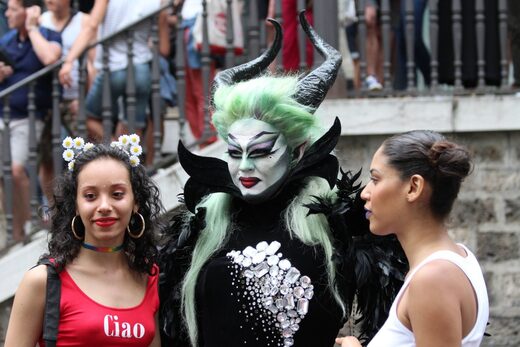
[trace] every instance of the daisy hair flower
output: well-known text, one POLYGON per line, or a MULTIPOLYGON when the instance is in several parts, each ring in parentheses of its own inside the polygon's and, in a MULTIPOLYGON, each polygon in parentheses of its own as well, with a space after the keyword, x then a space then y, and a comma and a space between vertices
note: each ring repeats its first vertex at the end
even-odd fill
POLYGON ((76 137, 74 140, 74 148, 79 150, 83 148, 85 143, 84 139, 80 137, 76 137))
POLYGON ((73 150, 71 149, 66 149, 63 153, 62 155, 64 160, 67 162, 69 162, 74 159, 75 155, 73 150))
POLYGON ((136 156, 130 156, 129 161, 130 161, 130 165, 133 167, 135 167, 139 165, 140 163, 140 159, 136 156))
MULTIPOLYGON (((126 154, 132 167, 136 167, 140 164, 140 160, 138 156, 142 154, 143 151, 141 146, 139 145, 140 141, 140 137, 136 134, 132 134, 130 135, 121 135, 118 139, 118 141, 114 141, 109 144, 113 148, 118 148, 126 154)), ((62 145, 65 149, 62 155, 63 159, 67 162, 69 171, 74 171, 74 166, 75 158, 82 153, 92 149, 96 145, 90 142, 87 142, 81 137, 72 138, 69 136, 63 140, 62 145)))
POLYGON ((68 149, 72 148, 74 144, 73 139, 69 136, 65 138, 62 143, 63 148, 68 149))
POLYGON ((130 136, 129 134, 129 139, 130 143, 134 145, 138 145, 140 142, 140 137, 136 134, 131 134, 130 136))

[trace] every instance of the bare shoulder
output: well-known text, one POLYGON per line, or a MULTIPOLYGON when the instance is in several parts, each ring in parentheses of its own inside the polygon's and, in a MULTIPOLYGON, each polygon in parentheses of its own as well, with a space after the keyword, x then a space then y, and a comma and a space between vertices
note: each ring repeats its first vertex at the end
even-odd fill
POLYGON ((22 284, 29 287, 37 290, 41 290, 45 289, 47 281, 47 265, 39 265, 26 272, 22 280, 22 284))
POLYGON ((419 269, 415 274, 410 284, 410 288, 416 288, 426 290, 430 287, 451 286, 465 277, 464 272, 455 264, 447 260, 441 259, 437 259, 428 263, 419 269))
POLYGON ((411 301, 426 299, 433 299, 431 300, 424 300, 423 305, 430 303, 437 306, 440 303, 453 304, 460 300, 466 293, 464 292, 469 282, 463 271, 458 266, 451 262, 443 259, 437 259, 425 265, 417 271, 410 283, 408 290, 409 297, 411 301))

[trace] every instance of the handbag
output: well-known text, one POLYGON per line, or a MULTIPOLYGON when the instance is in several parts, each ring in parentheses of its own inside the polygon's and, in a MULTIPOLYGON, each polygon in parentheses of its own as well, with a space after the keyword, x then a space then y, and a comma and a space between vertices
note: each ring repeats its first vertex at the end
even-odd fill
MULTIPOLYGON (((225 55, 227 44, 226 38, 227 26, 227 4, 226 0, 206 0, 208 37, 210 50, 211 55, 225 55)), ((238 55, 242 54, 244 45, 242 21, 241 18, 243 3, 241 0, 232 0, 231 6, 233 23, 233 41, 234 53, 238 55)), ((193 35, 195 42, 195 46, 198 51, 202 51, 203 35, 203 19, 202 12, 197 15, 193 29, 193 35)))

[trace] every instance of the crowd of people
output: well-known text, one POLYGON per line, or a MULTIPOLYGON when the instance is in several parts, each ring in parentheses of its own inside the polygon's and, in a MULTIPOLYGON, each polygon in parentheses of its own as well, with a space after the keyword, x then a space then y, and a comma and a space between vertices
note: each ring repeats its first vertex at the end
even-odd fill
MULTIPOLYGON (((332 346, 335 341, 343 346, 413 346, 438 345, 480 346, 490 312, 486 287, 480 266, 469 248, 450 239, 445 223, 465 177, 472 171, 471 156, 465 148, 432 131, 420 130, 395 135, 385 140, 372 158, 369 181, 362 185, 359 173, 343 172, 333 151, 342 132, 339 119, 328 130, 323 130, 314 114, 336 79, 343 57, 314 31, 305 12, 299 15, 300 23, 312 45, 325 60, 307 74, 297 77, 267 72, 282 46, 282 26, 272 19, 274 33, 271 46, 256 59, 216 73, 211 96, 214 128, 228 147, 221 159, 196 155, 180 144, 179 161, 189 176, 182 195, 185 208, 165 221, 159 190, 146 172, 140 133, 118 135, 112 143, 98 143, 79 137, 66 136, 62 143, 65 171, 52 183, 48 248, 36 265, 25 274, 14 297, 5 343, 5 347, 62 346, 297 346, 332 346), (359 334, 336 340, 338 331, 356 309, 362 316, 359 334)), ((71 71, 75 60, 98 28, 109 30, 124 6, 116 0, 95 2, 89 22, 70 49, 59 77, 72 87, 71 71)), ((23 0, 10 0, 8 19, 15 18, 11 11, 25 11, 23 21, 19 15, 19 32, 49 44, 47 53, 61 54, 57 38, 56 44, 42 27, 33 28, 40 13, 34 8, 15 7, 23 0)))
MULTIPOLYGON (((79 1, 79 8, 69 0, 12 0, 0 2, 0 34, 3 33, 0 44, 0 91, 61 58, 65 60, 58 73, 62 88, 60 108, 63 135, 74 135, 77 131, 79 80, 78 61, 88 45, 97 39, 111 34, 137 19, 159 8, 166 0, 142 1, 131 7, 121 0, 79 1)), ((161 67, 161 95, 163 103, 170 106, 176 106, 175 65, 176 46, 175 37, 181 31, 183 42, 185 92, 183 102, 189 131, 203 146, 216 140, 214 126, 206 121, 212 117, 207 95, 216 72, 223 68, 223 55, 211 55, 209 62, 209 76, 203 76, 201 49, 195 42, 195 24, 202 11, 202 0, 175 0, 170 8, 158 16, 158 49, 161 67)), ((383 83, 392 83, 396 90, 407 89, 406 16, 405 1, 390 1, 391 24, 395 45, 395 62, 392 66, 392 81, 383 81, 383 57, 381 37, 381 0, 365 0, 363 9, 366 28, 365 56, 366 60, 366 80, 359 81, 359 38, 357 34, 357 11, 361 4, 353 0, 342 0, 340 17, 349 17, 345 20, 348 45, 356 69, 355 86, 372 91, 382 90, 383 83)), ((111 136, 117 137, 128 132, 127 93, 128 58, 126 37, 118 37, 108 45, 107 65, 103 65, 104 54, 101 46, 89 50, 84 58, 87 66, 86 123, 89 138, 97 141, 103 137, 103 86, 105 75, 109 73, 110 95, 111 136)), ((29 155, 28 87, 19 89, 10 96, 10 114, 11 154, 13 185, 13 241, 24 241, 29 213, 29 179, 26 168, 29 155)), ((132 63, 135 83, 135 119, 132 124, 133 130, 143 138, 146 164, 151 165, 154 157, 151 88, 151 24, 147 23, 134 28, 133 57, 132 63)), ((48 74, 35 85, 36 101, 36 140, 41 143, 38 161, 38 176, 44 202, 52 200, 53 162, 51 158, 51 131, 52 79, 48 74)), ((280 2, 283 34, 282 54, 283 72, 296 73, 301 70, 297 16, 298 1, 294 0, 280 2)), ((464 48, 462 52, 462 83, 468 87, 476 86, 478 77, 475 32, 475 4, 471 1, 462 1, 462 27, 464 31, 464 48)), ((485 77, 487 84, 502 84, 497 36, 498 4, 491 0, 484 9, 486 24, 486 56, 485 77)), ((428 20, 425 16, 427 2, 423 0, 413 1, 414 11, 414 62, 426 85, 431 84, 429 50, 423 39, 423 28, 428 20)), ((508 1, 508 9, 514 87, 520 85, 520 68, 518 24, 518 7, 514 1, 508 1)), ((438 83, 454 84, 453 55, 452 44, 438 56, 438 83)), ((440 0, 438 9, 440 37, 451 42, 451 1, 440 0)), ((277 14, 274 0, 258 0, 258 19, 273 18, 277 14)), ((313 47, 307 39, 305 53, 305 65, 310 69, 313 65, 313 47)), ((313 0, 305 1, 307 21, 313 23, 313 0)), ((267 43, 273 43, 274 27, 267 23, 267 43)))
MULTIPOLYGON (((415 66, 411 83, 415 87, 419 85, 419 78, 426 87, 431 86, 431 45, 437 44, 437 83, 444 85, 455 85, 454 59, 453 2, 449 0, 438 0, 436 11, 438 30, 438 43, 431 42, 429 35, 430 31, 431 3, 425 0, 388 0, 389 29, 387 42, 383 42, 382 0, 340 0, 341 10, 340 17, 344 26, 349 50, 354 64, 354 86, 358 89, 364 88, 369 91, 379 91, 383 89, 383 84, 388 84, 392 90, 405 90, 409 87, 407 63, 411 56, 415 66), (366 78, 360 81, 360 49, 365 49, 366 78), (358 28, 359 24, 357 11, 362 6, 365 28, 365 37, 360 37, 358 28), (385 59, 389 59, 390 80, 385 80, 383 66, 385 59), (411 55, 407 52, 407 39, 408 35, 413 35, 411 55), (384 58, 383 45, 389 45, 390 57, 384 58), (407 17, 412 18, 411 32, 407 32, 407 17), (413 8, 406 8, 412 4, 413 8)), ((462 40, 460 49, 461 71, 461 83, 466 88, 475 88, 479 82, 479 60, 484 61, 484 83, 491 86, 510 85, 514 88, 520 87, 519 71, 520 67, 519 15, 518 3, 512 0, 507 2, 507 12, 508 37, 500 37, 499 12, 499 1, 495 0, 483 2, 483 9, 477 9, 477 2, 470 0, 461 0, 460 5, 460 27, 462 40), (501 73, 501 61, 509 61, 513 67, 511 82, 507 76, 504 82, 501 73), (477 37, 477 19, 481 13, 484 27, 483 37, 477 37), (485 48, 484 56, 480 58, 478 54, 478 46, 480 39, 485 48), (501 40, 505 40, 504 44, 507 48, 505 57, 501 57, 501 40)))

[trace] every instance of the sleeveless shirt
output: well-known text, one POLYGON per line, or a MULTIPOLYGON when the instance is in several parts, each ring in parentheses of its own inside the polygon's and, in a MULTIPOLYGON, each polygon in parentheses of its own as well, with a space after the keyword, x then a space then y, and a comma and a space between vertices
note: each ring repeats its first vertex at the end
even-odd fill
MULTIPOLYGON (((83 16, 83 12, 77 12, 71 19, 70 21, 60 34, 62 39, 62 57, 65 57, 68 53, 74 42, 78 36, 81 30, 81 25, 83 16)), ((78 72, 79 65, 77 59, 73 64, 73 68, 71 72, 72 83, 70 87, 64 88, 63 94, 63 98, 67 100, 77 99, 79 95, 79 88, 78 84, 79 80, 79 70, 78 72)), ((52 21, 52 13, 49 11, 45 11, 40 17, 40 26, 59 32, 52 21)))
POLYGON ((461 340, 461 347, 478 347, 483 337, 488 320, 489 312, 489 304, 486 286, 481 269, 476 258, 468 248, 461 244, 458 244, 466 251, 467 256, 463 257, 456 253, 451 251, 439 251, 432 254, 425 259, 410 273, 396 297, 391 307, 389 316, 384 325, 368 345, 368 347, 391 347, 395 346, 404 347, 416 347, 414 335, 399 319, 397 315, 397 305, 405 292, 410 282, 417 271, 429 262, 440 259, 447 260, 456 265, 463 271, 469 280, 475 292, 478 306, 477 317, 474 325, 470 332, 461 340))
MULTIPOLYGON (((133 22, 148 15, 152 12, 159 9, 160 5, 160 0, 146 0, 139 1, 117 0, 109 0, 104 19, 98 30, 98 40, 112 34, 133 22)), ((133 60, 134 64, 141 64, 150 62, 152 58, 152 52, 148 44, 148 40, 151 33, 151 19, 133 27, 134 40, 133 43, 133 60)), ((125 69, 128 63, 128 48, 126 35, 119 35, 115 39, 111 40, 108 46, 109 54, 109 61, 108 63, 110 71, 115 71, 125 69)), ((98 46, 96 54, 95 66, 97 70, 102 70, 103 46, 98 46)))
MULTIPOLYGON (((107 347, 128 346, 141 347, 150 345, 156 333, 155 316, 159 306, 158 287, 158 267, 154 265, 155 275, 148 277, 146 292, 140 304, 129 308, 118 308, 108 307, 94 301, 84 293, 74 281, 65 269, 59 274, 61 282, 60 318, 58 332, 57 347, 82 346, 100 346, 107 347)), ((39 346, 45 347, 45 343, 40 337, 39 346)))

